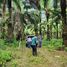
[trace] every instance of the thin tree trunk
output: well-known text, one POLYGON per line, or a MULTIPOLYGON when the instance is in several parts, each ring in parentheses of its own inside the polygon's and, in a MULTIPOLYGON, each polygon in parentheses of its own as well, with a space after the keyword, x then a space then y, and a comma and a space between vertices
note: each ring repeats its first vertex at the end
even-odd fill
POLYGON ((52 40, 52 25, 50 25, 50 37, 52 40))
POLYGON ((48 24, 47 27, 47 40, 50 40, 50 29, 48 24))
POLYGON ((40 23, 39 34, 40 36, 42 33, 41 29, 41 25, 40 23))
POLYGON ((38 26, 34 26, 35 34, 37 37, 38 35, 38 26))
POLYGON ((57 38, 58 40, 58 21, 56 21, 57 33, 56 39, 57 38))

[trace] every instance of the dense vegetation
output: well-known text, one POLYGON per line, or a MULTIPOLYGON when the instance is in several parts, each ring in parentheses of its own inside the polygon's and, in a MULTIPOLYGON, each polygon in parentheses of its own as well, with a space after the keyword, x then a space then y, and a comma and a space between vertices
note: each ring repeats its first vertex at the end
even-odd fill
POLYGON ((66 65, 67 63, 67 56, 66 58, 67 52, 66 53, 67 49, 67 16, 66 18, 67 14, 67 7, 66 9, 67 3, 66 5, 67 1, 65 0, 0 0, 0 67, 33 67, 29 64, 32 64, 33 66, 34 67, 46 67, 44 66, 49 67, 50 65, 50 63, 53 66, 51 67, 66 67, 67 65, 66 65), (26 48, 25 47, 25 39, 27 35, 37 35, 37 36, 41 35, 43 40, 42 41, 42 47, 40 50, 38 47, 38 57, 33 57, 31 54, 31 50, 26 48), (21 44, 19 49, 19 41, 18 43, 17 38, 18 34, 21 34, 21 40, 22 38, 21 44), (55 66, 55 62, 52 62, 56 60, 58 62, 59 62, 58 66, 57 65, 55 66), (56 55, 58 55, 59 52, 59 57, 54 55, 53 55, 54 53, 54 51, 56 55), (44 61, 45 63, 47 65, 44 65, 44 61), (52 61, 51 61, 51 58, 53 58, 52 61), (52 57, 50 57, 51 55, 52 54, 52 57), (56 58, 54 60, 54 57, 56 58), (43 62, 43 63, 41 62, 42 60, 43 62), (41 65, 41 66, 39 65, 40 63, 41 65), (24 53, 25 50, 25 55, 24 53), (61 53, 60 51, 61 49, 61 53), (57 50, 58 52, 56 52, 57 50), (29 55, 28 53, 29 51, 29 55), (46 56, 45 54, 46 52, 46 56), (61 54, 62 52, 62 56, 61 54), (47 59, 46 57, 47 55, 47 59), (51 63, 54 63, 52 64, 51 63), (19 65, 20 64, 22 65, 19 65))

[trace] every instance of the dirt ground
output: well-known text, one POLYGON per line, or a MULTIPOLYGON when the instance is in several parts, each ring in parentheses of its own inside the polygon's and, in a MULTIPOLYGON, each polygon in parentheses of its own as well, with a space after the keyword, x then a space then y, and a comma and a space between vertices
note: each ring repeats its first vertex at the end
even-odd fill
POLYGON ((32 56, 32 51, 30 47, 30 49, 25 47, 19 49, 18 48, 14 49, 6 49, 9 50, 13 53, 12 54, 13 58, 12 61, 9 62, 5 65, 8 67, 67 67, 67 52, 63 51, 59 51, 53 50, 55 51, 50 51, 46 48, 45 47, 39 48, 38 49, 38 56, 32 56))

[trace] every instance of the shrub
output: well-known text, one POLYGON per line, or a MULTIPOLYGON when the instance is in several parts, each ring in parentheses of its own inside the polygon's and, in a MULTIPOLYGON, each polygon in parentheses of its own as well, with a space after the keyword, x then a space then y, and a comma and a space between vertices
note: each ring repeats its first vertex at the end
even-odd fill
POLYGON ((2 62, 2 63, 10 61, 12 57, 11 56, 11 52, 2 50, 0 50, 0 62, 2 62))
POLYGON ((52 50, 62 48, 63 47, 62 43, 62 39, 52 39, 49 41, 43 40, 43 45, 44 45, 50 49, 52 50))
POLYGON ((0 49, 6 49, 7 45, 6 47, 5 40, 1 39, 0 39, 0 49))

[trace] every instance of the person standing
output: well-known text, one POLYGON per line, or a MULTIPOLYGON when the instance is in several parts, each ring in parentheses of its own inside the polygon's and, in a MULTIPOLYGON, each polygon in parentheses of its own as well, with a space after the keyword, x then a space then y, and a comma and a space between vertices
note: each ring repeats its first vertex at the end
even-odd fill
POLYGON ((32 42, 31 46, 32 48, 32 52, 33 56, 36 56, 37 54, 37 45, 38 41, 36 36, 32 37, 32 42))

